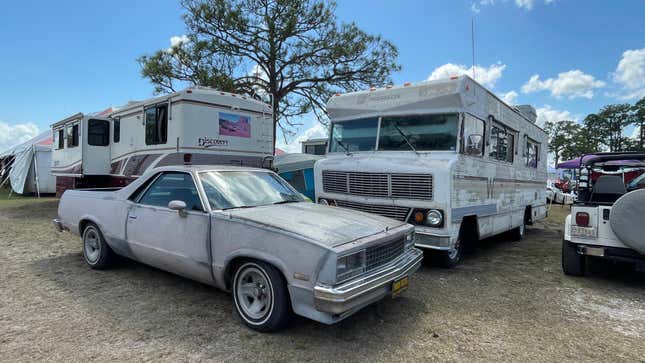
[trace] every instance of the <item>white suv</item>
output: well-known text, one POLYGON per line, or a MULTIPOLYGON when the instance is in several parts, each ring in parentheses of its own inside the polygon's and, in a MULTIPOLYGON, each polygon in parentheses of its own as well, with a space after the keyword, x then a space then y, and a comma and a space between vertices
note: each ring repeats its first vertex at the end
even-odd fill
POLYGON ((585 273, 586 256, 593 256, 636 263, 638 267, 645 267, 645 189, 633 188, 631 184, 626 185, 624 181, 625 174, 645 173, 645 152, 635 153, 602 153, 581 157, 578 187, 578 197, 565 221, 564 238, 562 249, 562 265, 564 273, 568 275, 581 276, 585 273))

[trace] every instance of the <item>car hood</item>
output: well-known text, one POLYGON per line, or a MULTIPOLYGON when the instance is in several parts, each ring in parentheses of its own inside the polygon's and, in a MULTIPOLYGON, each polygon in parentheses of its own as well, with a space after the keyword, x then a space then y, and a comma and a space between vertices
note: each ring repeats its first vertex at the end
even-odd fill
POLYGON ((292 233, 331 247, 347 243, 360 238, 376 234, 402 225, 405 223, 392 219, 357 211, 305 202, 292 203, 231 210, 226 211, 231 218, 245 220, 272 227, 292 233))

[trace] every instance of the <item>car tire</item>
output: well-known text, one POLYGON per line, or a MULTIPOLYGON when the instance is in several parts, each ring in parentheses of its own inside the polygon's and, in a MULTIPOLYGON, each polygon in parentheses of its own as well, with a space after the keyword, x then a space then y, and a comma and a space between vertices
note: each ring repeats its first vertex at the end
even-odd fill
POLYGON ((576 250, 576 245, 568 241, 563 240, 562 247, 562 267, 563 271, 566 275, 573 276, 583 276, 585 273, 585 256, 578 254, 576 250))
POLYGON ((447 268, 453 268, 459 264, 461 260, 462 255, 464 251, 464 244, 460 237, 455 243, 454 248, 447 251, 441 251, 437 257, 437 262, 440 267, 447 268))
POLYGON ((249 328, 261 332, 271 332, 285 328, 290 321, 292 313, 289 295, 285 279, 277 269, 269 264, 259 261, 246 261, 237 267, 234 274, 232 286, 233 299, 238 315, 249 328))
POLYGON ((114 259, 114 253, 106 242, 104 237, 98 226, 95 224, 90 222, 84 227, 82 235, 83 255, 85 262, 93 269, 100 270, 109 268, 112 264, 114 259))

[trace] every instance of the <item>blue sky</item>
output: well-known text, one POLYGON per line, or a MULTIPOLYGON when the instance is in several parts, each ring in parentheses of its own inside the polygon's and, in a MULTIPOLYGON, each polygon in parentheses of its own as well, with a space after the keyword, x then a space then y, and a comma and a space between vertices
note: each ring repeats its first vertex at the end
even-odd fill
MULTIPOLYGON (((399 47, 402 70, 393 75, 395 83, 412 82, 469 71, 471 64, 470 21, 475 18, 477 75, 480 82, 514 103, 531 103, 538 109, 541 119, 580 119, 608 103, 633 102, 645 95, 645 31, 642 17, 645 12, 645 0, 604 1, 522 0, 431 1, 339 0, 337 14, 340 21, 353 21, 366 31, 382 35, 399 47)), ((153 87, 141 76, 136 57, 169 46, 171 37, 185 34, 179 3, 171 0, 157 1, 150 0, 97 2, 63 0, 58 2, 24 0, 5 3, 0 16, 0 106, 0 149, 40 131, 47 130, 50 124, 78 111, 89 112, 152 96, 153 87)), ((309 136, 320 136, 324 131, 308 117, 290 144, 279 143, 283 149, 299 150, 298 141, 309 136)))

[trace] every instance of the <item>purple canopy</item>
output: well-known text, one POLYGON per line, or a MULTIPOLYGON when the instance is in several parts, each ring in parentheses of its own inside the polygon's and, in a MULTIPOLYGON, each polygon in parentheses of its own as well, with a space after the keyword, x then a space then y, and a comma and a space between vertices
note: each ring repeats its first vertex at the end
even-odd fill
MULTIPOLYGON (((584 156, 562 162, 557 164, 556 169, 575 169, 580 167, 581 160, 583 157, 585 161, 590 161, 599 156, 593 155, 586 155, 584 156)), ((605 162, 608 165, 617 165, 642 164, 642 161, 638 160, 613 160, 605 162)))

